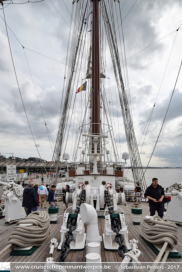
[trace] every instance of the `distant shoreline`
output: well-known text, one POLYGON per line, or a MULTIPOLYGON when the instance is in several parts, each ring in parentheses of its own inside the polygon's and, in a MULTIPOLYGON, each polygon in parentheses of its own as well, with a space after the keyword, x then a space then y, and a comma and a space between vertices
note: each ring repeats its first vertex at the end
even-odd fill
MULTIPOLYGON (((182 167, 148 167, 147 169, 182 169, 182 167)), ((125 167, 125 169, 132 169, 132 167, 125 167)), ((138 167, 139 169, 143 168, 141 169, 145 169, 147 168, 145 167, 138 167)), ((136 168, 137 168, 137 167, 136 166, 136 168)))

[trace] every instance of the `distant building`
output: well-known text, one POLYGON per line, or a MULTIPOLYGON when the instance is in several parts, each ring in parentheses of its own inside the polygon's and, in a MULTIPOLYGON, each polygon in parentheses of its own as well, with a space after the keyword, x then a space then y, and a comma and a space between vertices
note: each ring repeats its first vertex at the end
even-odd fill
POLYGON ((24 161, 31 163, 36 162, 38 163, 39 162, 47 162, 47 161, 39 158, 33 157, 29 157, 29 158, 24 161))

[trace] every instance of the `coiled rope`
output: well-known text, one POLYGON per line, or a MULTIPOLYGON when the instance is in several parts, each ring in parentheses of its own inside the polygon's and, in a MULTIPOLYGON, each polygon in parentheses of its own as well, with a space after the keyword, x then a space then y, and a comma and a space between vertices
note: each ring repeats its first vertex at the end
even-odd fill
MULTIPOLYGON (((178 241, 177 240, 177 227, 173 222, 165 221, 158 216, 154 216, 150 218, 145 217, 141 224, 141 236, 143 236, 145 240, 155 245, 162 245, 162 247, 159 253, 154 262, 155 263, 159 263, 162 257, 162 262, 166 262, 167 259, 169 254, 170 250, 174 248, 178 241)), ((159 269, 158 272, 161 272, 161 269, 159 269)), ((152 272, 152 268, 151 270, 148 272, 152 272)))
POLYGON ((40 246, 46 239, 49 235, 50 219, 48 213, 45 211, 35 211, 37 212, 33 212, 27 216, 28 217, 22 219, 16 224, 14 229, 9 239, 8 244, 10 244, 25 248, 25 247, 36 246, 40 246), (21 224, 32 224, 32 225, 25 226, 27 225, 22 226, 21 224))
POLYGON ((177 243, 177 227, 173 222, 165 221, 158 216, 154 215, 153 217, 149 218, 144 218, 144 219, 141 224, 141 234, 144 238, 146 240, 151 243, 155 245, 161 245, 166 242, 168 243, 171 248, 175 248, 174 247, 177 243))

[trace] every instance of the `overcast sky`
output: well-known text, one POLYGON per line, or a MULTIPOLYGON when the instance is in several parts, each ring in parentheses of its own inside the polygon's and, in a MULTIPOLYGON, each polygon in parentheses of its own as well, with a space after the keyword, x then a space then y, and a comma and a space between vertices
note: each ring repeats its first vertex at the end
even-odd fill
MULTIPOLYGON (((142 162, 144 166, 147 164, 161 126, 176 79, 182 57, 182 26, 178 32, 174 32, 182 23, 182 6, 180 0, 138 0, 131 10, 135 0, 120 0, 123 5, 122 17, 127 16, 123 23, 128 69, 132 114, 137 141, 139 142, 147 120, 150 114, 158 92, 160 90, 151 122, 141 153, 142 162), (168 36, 132 57, 128 58, 154 42, 162 38, 168 36), (162 80, 173 44, 174 45, 162 85, 162 80)), ((66 57, 66 51, 68 38, 72 0, 49 0, 35 4, 31 3, 20 5, 11 4, 5 8, 7 23, 21 43, 19 43, 9 30, 10 40, 18 78, 23 98, 34 136, 42 158, 52 160, 52 153, 44 124, 25 58, 24 51, 21 44, 27 48, 34 50, 61 62, 61 63, 46 58, 26 49, 25 51, 27 56, 35 85, 49 130, 54 142, 57 135, 61 97, 66 57)), ((26 120, 17 86, 11 59, 3 20, 0 18, 0 129, 0 152, 8 157, 5 153, 12 153, 16 156, 26 158, 32 156, 39 157, 36 149, 26 120)), ((167 118, 160 138, 152 159, 150 166, 182 166, 182 72, 181 72, 167 118)), ((119 102, 111 95, 117 91, 110 59, 108 58, 106 74, 109 79, 105 79, 105 84, 116 134, 116 140, 119 144, 119 152, 127 151, 127 147, 119 102)), ((13 1, 17 3, 27 2, 23 0, 13 1)), ((79 105, 75 110, 75 116, 79 111, 79 105)), ((71 145, 71 138, 68 145, 68 152, 71 145)), ((0 9, 0 16, 3 17, 3 13, 0 9)))

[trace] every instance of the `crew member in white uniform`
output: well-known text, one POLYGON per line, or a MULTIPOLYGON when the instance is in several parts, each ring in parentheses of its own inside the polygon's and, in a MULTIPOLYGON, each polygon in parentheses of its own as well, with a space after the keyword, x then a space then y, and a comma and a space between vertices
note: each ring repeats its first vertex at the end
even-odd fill
POLYGON ((43 201, 44 203, 44 208, 46 208, 46 199, 48 195, 48 193, 47 189, 44 185, 43 182, 40 187, 39 185, 38 192, 40 200, 40 206, 42 209, 43 205, 43 201))

